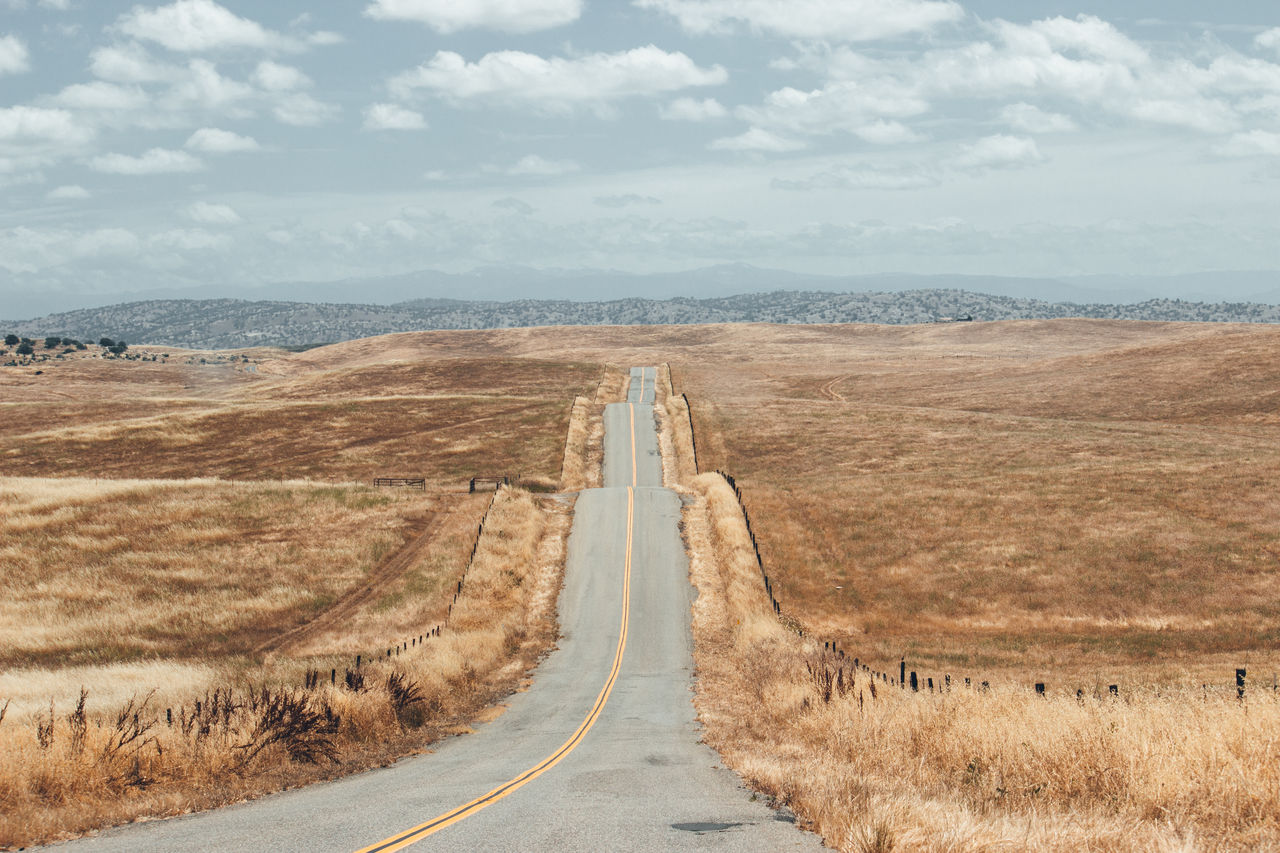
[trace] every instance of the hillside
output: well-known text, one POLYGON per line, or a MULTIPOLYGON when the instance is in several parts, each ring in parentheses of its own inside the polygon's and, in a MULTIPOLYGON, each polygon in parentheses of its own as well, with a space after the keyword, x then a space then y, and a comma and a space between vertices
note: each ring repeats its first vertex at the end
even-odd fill
POLYGON ((90 341, 103 334, 131 341, 203 349, 269 345, 292 346, 341 341, 405 331, 515 328, 539 326, 701 324, 751 322, 916 324, 963 316, 982 321, 1076 317, 1152 321, 1280 322, 1280 306, 1257 303, 1207 303, 1160 299, 1131 304, 1073 304, 951 290, 926 289, 897 292, 832 293, 809 291, 785 291, 703 299, 677 298, 662 300, 634 298, 597 302, 530 300, 500 302, 429 299, 382 305, 233 300, 154 300, 65 312, 26 321, 0 322, 0 331, 35 338, 56 334, 90 341))

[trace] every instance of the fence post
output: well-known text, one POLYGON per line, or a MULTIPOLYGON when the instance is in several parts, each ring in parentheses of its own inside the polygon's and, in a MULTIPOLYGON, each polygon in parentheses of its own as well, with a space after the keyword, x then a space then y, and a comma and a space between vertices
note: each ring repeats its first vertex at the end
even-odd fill
POLYGON ((906 676, 905 657, 903 657, 900 662, 900 668, 899 683, 905 690, 906 676))
POLYGON ((336 684, 336 667, 331 670, 331 685, 336 684))
POLYGON ((1246 668, 1238 668, 1235 670, 1237 693, 1237 698, 1243 700, 1245 693, 1245 681, 1247 673, 1246 668))
POLYGON ((1046 695, 1046 688, 1045 683, 1035 683, 1035 690, 1036 694, 1042 697, 1046 695))
POLYGON ((918 692, 919 688, 919 684, 916 671, 912 671, 910 674, 910 682, 911 688, 913 692, 918 692))
POLYGON ((1112 684, 1108 686, 1109 695, 1114 696, 1118 696, 1118 684, 1112 684))

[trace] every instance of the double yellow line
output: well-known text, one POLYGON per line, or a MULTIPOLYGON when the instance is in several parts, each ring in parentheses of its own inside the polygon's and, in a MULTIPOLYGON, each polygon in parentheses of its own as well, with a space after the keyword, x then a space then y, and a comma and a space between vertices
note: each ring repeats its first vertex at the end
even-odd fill
MULTIPOLYGON (((587 716, 567 741, 554 752, 529 769, 480 797, 430 820, 360 850, 356 853, 388 853, 408 847, 432 834, 467 818, 504 798, 554 767, 578 746, 601 714, 615 684, 622 662, 628 633, 633 540, 634 536, 635 490, 637 479, 635 422, 634 404, 629 403, 633 483, 627 488, 628 502, 620 635, 609 675, 587 716)), ((641 395, 643 397, 643 371, 641 395)))

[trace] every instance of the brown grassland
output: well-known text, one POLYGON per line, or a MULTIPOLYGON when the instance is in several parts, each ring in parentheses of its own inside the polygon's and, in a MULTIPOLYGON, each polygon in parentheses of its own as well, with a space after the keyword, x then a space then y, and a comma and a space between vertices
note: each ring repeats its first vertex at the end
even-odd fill
POLYGON ((1225 686, 1238 665, 1269 687, 1280 663, 1280 495, 1272 486, 1280 472, 1280 329, 1058 320, 1052 323, 968 324, 906 328, 828 327, 793 333, 787 363, 744 345, 739 358, 672 365, 676 383, 692 399, 701 470, 723 469, 736 475, 756 527, 763 557, 785 607, 812 633, 832 639, 887 671, 904 655, 911 667, 929 675, 1044 682, 1057 691, 1143 683, 1225 686))
MULTIPOLYGON (((685 529, 698 596, 694 619, 699 709, 708 741, 755 786, 790 806, 834 847, 851 850, 1081 850, 1280 849, 1280 702, 1273 690, 1280 520, 1272 490, 1280 444, 1280 335, 1272 328, 1074 322, 903 328, 744 329, 734 350, 726 335, 712 343, 728 357, 671 360, 677 388, 691 397, 700 468, 724 467, 736 474, 785 618, 772 614, 739 503, 718 474, 674 477, 700 499, 686 511, 685 529), (874 678, 904 655, 922 675, 919 694, 874 678), (1236 700, 1232 674, 1237 664, 1251 671, 1245 701, 1236 700), (963 676, 992 682, 988 691, 963 688, 963 676), (1047 698, 1030 691, 1031 681, 1048 682, 1047 698)), ((689 440, 674 434, 662 442, 670 473, 689 469, 673 452, 689 440)), ((663 422, 677 434, 683 421, 668 410, 663 422)))
POLYGON ((134 347, 161 356, 156 362, 77 358, 0 372, 0 712, 0 848, 27 845, 130 819, 208 807, 386 762, 456 730, 520 683, 557 637, 554 612, 572 501, 540 496, 520 487, 470 496, 465 483, 473 475, 509 475, 538 492, 556 488, 569 469, 583 472, 599 454, 599 412, 621 373, 593 363, 513 358, 456 339, 419 354, 384 341, 359 342, 291 355, 263 349, 230 355, 134 347), (426 491, 374 489, 369 477, 423 476, 426 491), (565 447, 574 393, 591 401, 578 415, 578 440, 565 447))
MULTIPOLYGON (((573 490, 598 483, 601 405, 619 396, 624 376, 601 365, 671 363, 658 404, 667 479, 690 496, 683 522, 698 596, 694 616, 698 708, 707 740, 754 786, 791 807, 831 845, 843 850, 1280 850, 1280 701, 1270 685, 1280 666, 1280 497, 1280 328, 1199 324, 1051 321, 919 326, 726 326, 507 330, 386 336, 243 364, 62 363, 43 376, 0 371, 0 486, 31 581, 11 582, 12 614, 39 614, 62 632, 16 645, 0 693, 22 697, 0 724, 0 752, 17 756, 0 774, 0 844, 24 843, 133 816, 210 805, 335 772, 326 749, 351 769, 425 743, 516 683, 548 642, 567 512, 562 502, 512 490, 495 503, 479 555, 445 634, 371 669, 363 692, 343 687, 350 653, 444 612, 484 500, 465 505, 446 492, 472 473, 520 473, 532 487, 573 490), (155 576, 173 537, 208 543, 209 557, 252 604, 242 613, 187 613, 191 630, 223 629, 217 661, 195 653, 180 625, 149 617, 138 583, 155 576), (93 586, 73 569, 83 553, 86 574, 110 568, 147 629, 93 657, 112 617, 93 596, 60 610, 53 584, 93 586), (305 556, 307 531, 331 523, 343 532, 341 565, 287 592, 237 574, 247 554, 286 573, 305 556), (167 667, 191 684, 175 727, 159 724, 126 743, 134 717, 114 713, 167 667), (76 722, 75 688, 91 675, 116 685, 102 730, 76 722), (735 474, 785 619, 772 615, 737 499, 713 468, 735 474), (381 495, 357 483, 377 474, 423 474, 433 486, 425 495, 381 495), (270 741, 267 708, 303 701, 315 725, 270 741), (898 660, 953 689, 911 693, 853 666, 896 674, 898 660), (233 710, 193 719, 192 697, 233 685, 233 710), (112 551, 108 527, 136 530, 137 564, 112 551), (339 684, 297 688, 307 668, 338 669, 339 684), (499 569, 519 564, 540 581, 515 584, 499 569), (1235 699, 1234 667, 1248 667, 1246 699, 1235 699), (396 671, 414 683, 419 701, 409 701, 396 671), (54 565, 30 553, 43 548, 64 556, 54 565), (403 558, 425 536, 420 562, 403 558), (276 692, 249 694, 248 680, 276 692)), ((175 597, 224 594, 222 578, 172 578, 175 597)))

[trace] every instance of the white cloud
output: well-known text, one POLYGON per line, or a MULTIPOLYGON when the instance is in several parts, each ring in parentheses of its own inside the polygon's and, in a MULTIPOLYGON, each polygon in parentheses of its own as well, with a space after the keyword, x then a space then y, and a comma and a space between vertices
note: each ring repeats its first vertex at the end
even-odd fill
POLYGON ((58 105, 74 109, 96 111, 135 111, 145 109, 149 103, 149 98, 144 90, 136 86, 123 86, 100 80, 82 84, 76 84, 66 87, 52 99, 58 105))
POLYGON ((237 134, 233 132, 216 128, 206 128, 197 129, 188 139, 183 146, 187 149, 209 153, 234 153, 258 150, 260 146, 254 138, 237 134))
POLYGON ((28 49, 23 41, 12 35, 0 36, 0 75, 7 74, 23 73, 30 69, 28 49))
POLYGON ((783 152, 799 150, 806 147, 805 143, 777 135, 767 130, 758 127, 754 127, 737 136, 720 138, 710 143, 709 147, 714 150, 783 152))
POLYGON ((199 201, 190 205, 183 210, 183 215, 190 220, 201 224, 212 225, 234 225, 240 223, 242 220, 238 213, 230 206, 199 201))
POLYGON ((404 98, 421 89, 450 100, 495 99, 532 105, 544 109, 563 112, 583 104, 602 110, 610 101, 635 96, 648 96, 695 86, 718 85, 728 80, 727 72, 721 67, 701 68, 682 52, 670 53, 651 45, 617 53, 597 53, 571 59, 559 57, 547 58, 519 51, 504 51, 487 54, 475 63, 467 62, 460 54, 440 50, 428 63, 390 79, 392 92, 404 98))
POLYGON ((662 205, 661 199, 651 196, 644 196, 632 193, 616 195, 598 196, 592 199, 597 206, 613 209, 639 205, 662 205))
POLYGON ((81 200, 91 198, 90 192, 83 187, 78 185, 63 185, 50 190, 45 196, 51 200, 81 200))
POLYGON ((70 7, 70 0, 39 0, 39 5, 44 8, 52 9, 58 11, 67 11, 70 7))
POLYGON ((94 170, 106 173, 128 175, 148 175, 168 173, 179 173, 199 171, 205 167, 202 161, 186 152, 161 148, 153 148, 138 157, 116 153, 95 156, 89 164, 94 170))
POLYGON ((141 83, 163 81, 171 79, 181 70, 177 67, 156 61, 143 46, 133 43, 123 45, 116 45, 97 48, 90 53, 90 71, 100 79, 121 83, 141 83))
POLYGON ((422 114, 394 104, 384 103, 374 103, 365 110, 363 127, 367 130, 419 130, 427 128, 427 123, 422 114))
POLYGON ((279 121, 296 126, 315 126, 333 120, 341 112, 337 106, 319 101, 310 95, 302 92, 293 92, 281 96, 273 105, 272 112, 279 121))
POLYGON ((1255 43, 1258 47, 1267 48, 1280 51, 1280 27, 1276 27, 1259 34, 1255 39, 1255 43))
POLYGON ((734 111, 737 116, 755 126, 789 134, 827 134, 839 131, 855 134, 867 141, 880 144, 910 141, 917 137, 898 120, 926 113, 930 105, 907 87, 890 82, 873 82, 837 81, 817 90, 803 91, 789 87, 770 93, 761 106, 743 106, 734 111))
POLYGON ((222 75, 213 63, 203 59, 193 59, 174 81, 165 96, 159 99, 162 106, 170 110, 178 111, 192 108, 220 113, 237 117, 247 117, 252 114, 249 105, 257 94, 252 86, 222 75))
POLYGON ((1034 105, 1024 102, 1005 106, 1000 114, 1001 120, 1014 129, 1029 133, 1057 133, 1074 131, 1079 128, 1070 117, 1059 113, 1047 112, 1034 105))
POLYGON ((231 239, 228 235, 216 234, 198 228, 196 229, 171 229, 150 235, 147 239, 148 247, 187 252, 226 248, 231 245, 231 239))
POLYGON ((253 20, 239 16, 212 0, 177 0, 171 4, 152 9, 136 6, 117 20, 114 29, 140 41, 150 41, 176 52, 201 52, 243 48, 253 49, 298 51, 315 44, 331 44, 340 39, 332 33, 302 34, 301 38, 285 35, 265 28, 253 20))
POLYGON ((960 4, 949 0, 634 0, 637 6, 662 12, 676 18, 685 30, 697 34, 730 32, 735 25, 746 25, 753 30, 788 38, 828 41, 871 41, 931 30, 941 24, 960 20, 965 14, 960 4))
POLYGON ((312 83, 309 77, 295 67, 276 63, 268 60, 264 60, 258 64, 253 73, 253 79, 256 84, 265 90, 274 92, 289 91, 309 87, 312 83))
POLYGON ((0 109, 0 141, 29 142, 43 142, 77 144, 88 141, 94 134, 93 129, 78 122, 73 114, 66 110, 19 105, 0 109))
POLYGON ((550 160, 535 154, 530 154, 522 158, 506 170, 508 174, 522 176, 552 176, 566 174, 580 170, 580 165, 571 160, 550 160))
POLYGON ((1083 15, 1073 19, 1059 17, 1021 24, 1001 20, 979 24, 983 37, 966 43, 911 53, 869 54, 844 46, 833 49, 799 46, 794 66, 827 74, 827 82, 810 92, 787 87, 769 94, 760 105, 740 107, 734 113, 749 124, 781 134, 798 135, 846 132, 872 139, 864 130, 879 120, 900 120, 933 112, 938 104, 957 104, 972 100, 994 100, 1005 104, 1000 116, 1013 130, 1028 134, 1075 130, 1075 121, 1046 105, 1068 103, 1087 107, 1092 122, 1159 124, 1215 134, 1243 131, 1276 114, 1280 103, 1280 64, 1242 55, 1219 43, 1202 46, 1195 56, 1156 54, 1098 17, 1083 15))
POLYGON ((407 241, 415 239, 418 235, 417 230, 409 223, 402 219, 397 218, 393 218, 382 223, 382 228, 383 232, 390 236, 398 239, 407 241))
POLYGON ((900 122, 882 119, 877 119, 851 128, 850 131, 856 136, 869 143, 877 145, 889 145, 920 141, 922 137, 900 122))
POLYGON ((952 159, 951 164, 961 170, 981 171, 995 169, 1020 167, 1043 161, 1044 158, 1033 139, 1003 135, 995 135, 985 137, 970 145, 965 146, 957 156, 952 159))
POLYGON ((807 178, 799 180, 775 179, 770 184, 775 188, 789 190, 902 190, 919 189, 938 185, 941 178, 931 170, 913 169, 887 169, 864 164, 851 166, 833 166, 807 178))
POLYGON ((70 249, 73 255, 82 258, 91 258, 107 256, 122 256, 127 257, 136 255, 141 250, 141 241, 132 231, 119 228, 102 228, 76 235, 70 242, 70 249))
POLYGON ((525 33, 548 29, 570 23, 578 19, 582 10, 582 0, 465 0, 376 0, 365 8, 365 15, 378 20, 405 20, 423 23, 444 34, 472 28, 485 28, 511 33, 525 33))
POLYGON ((512 197, 506 197, 492 202, 491 206, 496 208, 508 210, 520 215, 525 216, 531 215, 535 212, 535 208, 522 200, 512 197))
POLYGON ((727 109, 714 98, 698 99, 683 97, 674 100, 660 109, 660 117, 665 120, 690 121, 698 122, 722 118, 727 115, 727 109))
POLYGON ((1276 156, 1280 157, 1280 133, 1258 130, 1234 134, 1228 141, 1217 148, 1218 152, 1226 156, 1235 157, 1276 156))

